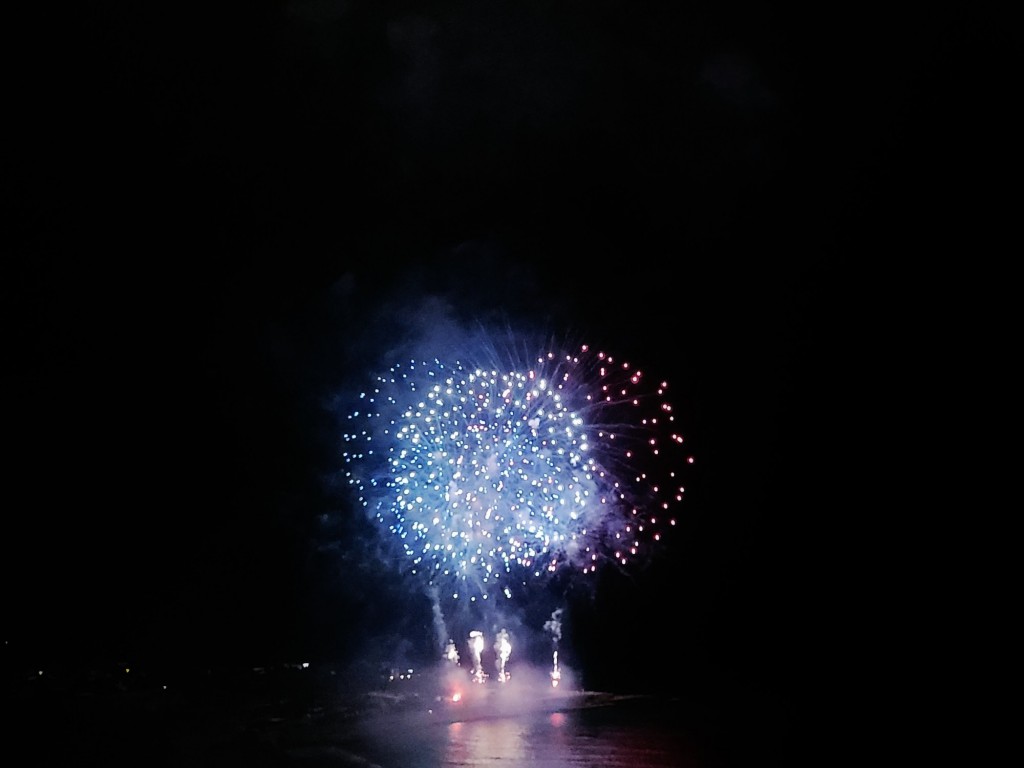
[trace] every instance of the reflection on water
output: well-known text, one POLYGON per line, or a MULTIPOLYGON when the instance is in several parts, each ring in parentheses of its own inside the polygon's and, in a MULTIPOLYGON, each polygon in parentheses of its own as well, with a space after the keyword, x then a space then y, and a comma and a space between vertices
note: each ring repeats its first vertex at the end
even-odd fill
POLYGON ((465 766, 485 764, 489 761, 501 759, 511 764, 524 763, 531 757, 527 738, 528 726, 515 720, 501 719, 501 720, 478 722, 458 722, 450 724, 447 728, 447 746, 444 758, 445 764, 465 766))
POLYGON ((663 712, 608 707, 599 709, 562 711, 463 721, 438 725, 418 734, 419 747, 401 757, 391 754, 395 762, 385 761, 388 765, 419 766, 435 768, 471 768, 475 767, 530 768, 696 768, 700 766, 694 745, 689 742, 679 722, 675 722, 663 712))
POLYGON ((562 693, 534 686, 475 689, 457 700, 438 696, 315 696, 294 687, 251 690, 230 680, 226 684, 137 691, 70 689, 53 684, 24 686, 10 699, 14 705, 9 730, 16 738, 11 744, 35 754, 37 765, 102 765, 106 767, 191 768, 203 765, 292 768, 520 768, 771 768, 779 765, 794 768, 794 758, 819 757, 806 729, 797 730, 786 708, 761 699, 701 700, 580 691, 562 693))
POLYGON ((441 766, 500 766, 510 768, 561 768, 602 766, 609 768, 678 768, 697 765, 684 742, 669 731, 662 722, 649 724, 630 722, 617 725, 585 712, 557 712, 527 720, 509 719, 455 723, 448 726, 446 748, 441 766))

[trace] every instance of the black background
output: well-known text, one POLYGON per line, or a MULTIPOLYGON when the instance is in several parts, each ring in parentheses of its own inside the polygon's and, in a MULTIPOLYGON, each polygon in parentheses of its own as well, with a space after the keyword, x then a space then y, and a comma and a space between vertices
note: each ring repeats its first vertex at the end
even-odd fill
POLYGON ((301 658, 351 660, 367 651, 363 633, 382 630, 402 589, 377 583, 368 598, 358 521, 340 522, 343 546, 325 549, 320 515, 345 516, 322 482, 338 469, 336 425, 324 405, 398 340, 383 331, 432 296, 460 319, 501 315, 532 329, 590 334, 663 371, 675 384, 697 465, 675 549, 634 584, 609 579, 569 628, 574 656, 596 686, 650 688, 708 682, 758 691, 807 709, 892 682, 881 673, 915 657, 904 639, 924 598, 909 585, 928 524, 932 480, 917 479, 954 404, 935 394, 969 314, 970 283, 1005 204, 998 201, 1002 33, 957 8, 718 3, 522 2, 374 3, 295 1, 203 5, 102 3, 65 15, 21 8, 5 24, 3 232, 5 643, 16 663, 92 664, 110 658, 181 664, 273 663, 301 658))

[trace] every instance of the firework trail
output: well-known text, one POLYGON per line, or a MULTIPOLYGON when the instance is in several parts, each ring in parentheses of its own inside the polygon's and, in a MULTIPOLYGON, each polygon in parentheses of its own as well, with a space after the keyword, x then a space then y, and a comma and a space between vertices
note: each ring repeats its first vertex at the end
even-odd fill
POLYGON ((512 648, 507 631, 503 628, 498 634, 494 647, 497 658, 497 662, 498 678, 499 682, 505 682, 510 678, 507 669, 507 663, 510 657, 512 648))
POLYGON ((482 659, 481 655, 484 647, 483 633, 477 629, 470 632, 469 644, 472 661, 472 678, 474 682, 481 683, 485 680, 486 676, 482 667, 482 659))
POLYGON ((561 639, 561 621, 562 609, 557 609, 553 613, 548 621, 545 622, 544 629, 551 635, 552 643, 552 668, 550 673, 552 687, 557 687, 561 677, 558 661, 558 646, 561 639))
POLYGON ((684 492, 681 473, 693 460, 685 454, 665 382, 652 379, 630 364, 584 346, 572 353, 545 353, 523 363, 472 365, 438 359, 408 359, 377 376, 346 417, 343 438, 346 481, 358 501, 395 546, 409 572, 422 579, 436 606, 440 598, 469 602, 518 598, 560 573, 589 575, 608 562, 622 568, 637 560, 672 527, 684 492))

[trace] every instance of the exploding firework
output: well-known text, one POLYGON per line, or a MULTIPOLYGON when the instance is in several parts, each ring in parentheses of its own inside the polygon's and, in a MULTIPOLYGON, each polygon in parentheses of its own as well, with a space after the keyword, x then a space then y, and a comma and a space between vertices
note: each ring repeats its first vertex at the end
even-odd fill
POLYGON ((378 375, 347 417, 343 437, 346 480, 361 505, 382 527, 409 571, 454 600, 510 599, 561 573, 590 574, 607 562, 624 568, 639 558, 675 524, 676 509, 683 498, 682 470, 693 460, 685 453, 665 381, 650 379, 642 370, 584 346, 572 354, 546 353, 525 364, 473 366, 456 361, 409 359, 378 375))

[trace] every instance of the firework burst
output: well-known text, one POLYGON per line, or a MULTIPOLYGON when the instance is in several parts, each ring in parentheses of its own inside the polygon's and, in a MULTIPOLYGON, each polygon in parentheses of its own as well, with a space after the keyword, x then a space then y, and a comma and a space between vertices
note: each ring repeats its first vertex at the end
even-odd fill
POLYGON ((345 477, 359 503, 380 525, 401 556, 407 570, 458 601, 511 598, 561 573, 591 574, 607 562, 626 568, 639 559, 675 525, 676 510, 684 495, 681 473, 692 460, 685 452, 664 381, 652 379, 630 364, 584 346, 573 353, 546 353, 526 364, 471 366, 455 361, 408 359, 378 376, 347 417, 343 434, 345 477))

